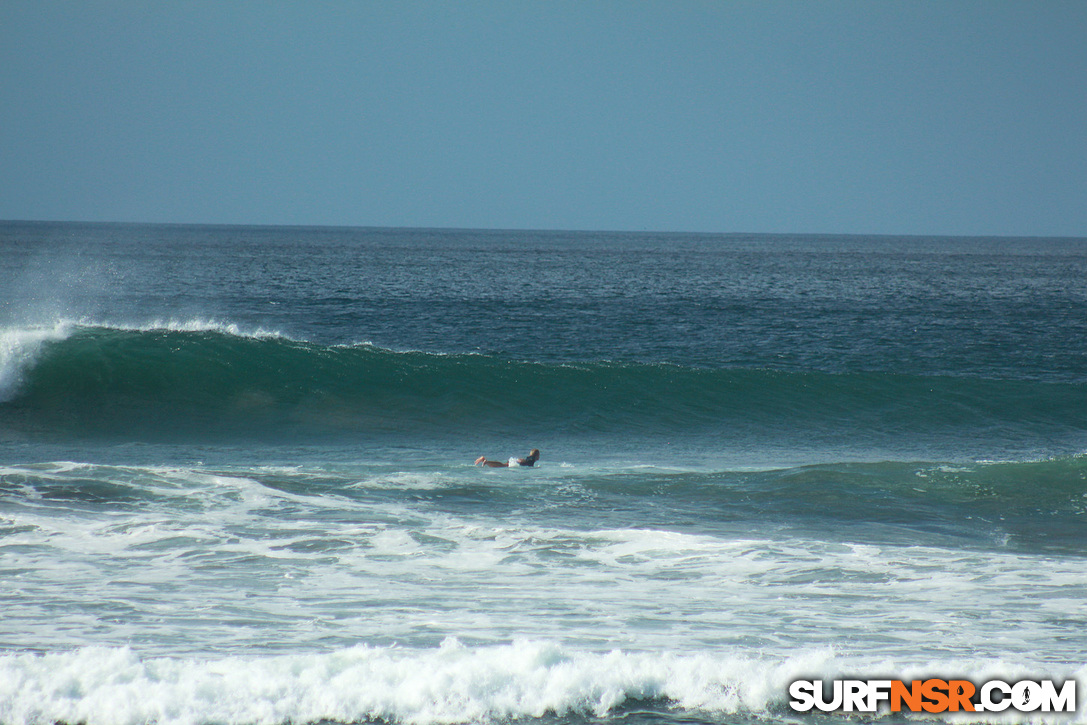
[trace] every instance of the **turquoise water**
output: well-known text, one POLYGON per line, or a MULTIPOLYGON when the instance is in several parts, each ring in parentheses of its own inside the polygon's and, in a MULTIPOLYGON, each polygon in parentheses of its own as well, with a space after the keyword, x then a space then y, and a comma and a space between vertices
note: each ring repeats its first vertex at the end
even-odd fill
POLYGON ((4 223, 0 233, 0 723, 168 723, 404 722, 792 722, 787 685, 798 677, 946 675, 1014 679, 1087 675, 1087 241, 150 226, 4 223), (537 468, 481 469, 472 460, 524 455, 531 447, 543 451, 537 468))

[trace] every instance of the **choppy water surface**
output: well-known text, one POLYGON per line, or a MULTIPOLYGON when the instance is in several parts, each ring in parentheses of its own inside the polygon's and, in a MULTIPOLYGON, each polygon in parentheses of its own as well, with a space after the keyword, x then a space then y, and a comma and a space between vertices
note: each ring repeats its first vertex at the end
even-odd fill
POLYGON ((786 687, 797 677, 962 675, 973 679, 1087 675, 1087 241, 1077 240, 863 238, 3 224, 0 238, 0 722, 173 723, 399 722, 435 723, 534 718, 541 722, 794 722, 786 687), (537 468, 483 469, 470 464, 480 453, 503 461, 534 446, 544 453, 537 468))

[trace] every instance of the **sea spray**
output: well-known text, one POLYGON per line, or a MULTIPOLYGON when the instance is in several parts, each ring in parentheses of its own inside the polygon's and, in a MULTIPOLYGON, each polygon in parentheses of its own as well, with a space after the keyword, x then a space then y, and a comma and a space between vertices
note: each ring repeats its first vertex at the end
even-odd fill
POLYGON ((59 322, 49 327, 33 327, 0 329, 0 404, 9 401, 17 395, 24 382, 25 376, 33 367, 44 343, 64 339, 70 334, 71 324, 59 322))

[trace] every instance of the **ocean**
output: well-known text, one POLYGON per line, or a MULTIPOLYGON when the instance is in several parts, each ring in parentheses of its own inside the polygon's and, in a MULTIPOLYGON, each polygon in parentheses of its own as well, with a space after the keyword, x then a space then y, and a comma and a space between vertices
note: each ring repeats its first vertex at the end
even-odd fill
MULTIPOLYGON (((1087 240, 146 225, 2 222, 0 237, 0 724, 278 725, 311 723, 746 724, 901 722, 903 713, 795 712, 788 689, 795 680, 960 678, 976 682, 1087 678, 1087 240), (537 466, 481 467, 474 460, 520 458, 539 448, 537 466)), ((920 713, 927 721, 1087 722, 1081 691, 1076 712, 920 713)))

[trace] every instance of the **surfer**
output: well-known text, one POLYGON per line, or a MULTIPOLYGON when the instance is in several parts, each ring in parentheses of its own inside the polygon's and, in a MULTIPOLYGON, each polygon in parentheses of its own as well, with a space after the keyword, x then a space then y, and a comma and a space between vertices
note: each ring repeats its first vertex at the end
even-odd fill
POLYGON ((490 467, 508 467, 516 465, 532 467, 539 460, 540 452, 538 449, 532 449, 526 458, 510 458, 508 462, 492 460, 488 460, 485 456, 481 456, 475 461, 475 465, 480 465, 490 467))

